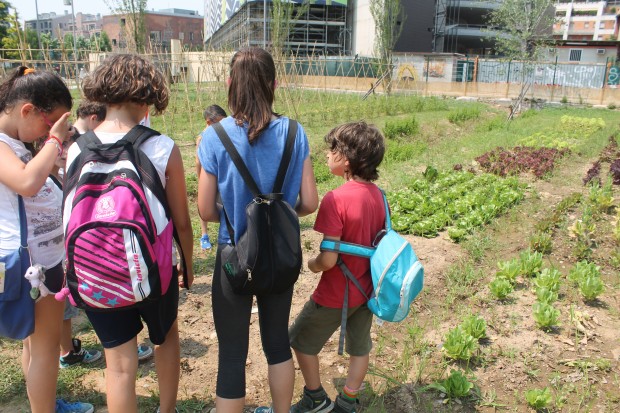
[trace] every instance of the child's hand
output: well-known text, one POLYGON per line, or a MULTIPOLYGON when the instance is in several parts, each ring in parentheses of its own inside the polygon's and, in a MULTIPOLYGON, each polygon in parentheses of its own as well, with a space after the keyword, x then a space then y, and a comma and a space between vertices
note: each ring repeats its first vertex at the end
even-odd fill
POLYGON ((177 264, 178 278, 178 284, 180 288, 185 288, 189 289, 192 285, 194 280, 193 270, 190 266, 187 270, 187 285, 184 285, 183 278, 183 270, 180 262, 177 264))
POLYGON ((70 112, 67 112, 61 116, 52 127, 50 130, 50 135, 56 136, 56 137, 64 142, 68 140, 75 132, 75 128, 71 125, 68 119, 71 114, 70 112))

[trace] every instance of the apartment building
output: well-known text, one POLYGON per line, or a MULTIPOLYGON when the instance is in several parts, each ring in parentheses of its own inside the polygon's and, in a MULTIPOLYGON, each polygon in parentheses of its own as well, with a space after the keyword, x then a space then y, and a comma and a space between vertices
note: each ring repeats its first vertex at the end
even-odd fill
POLYGON ((620 1, 616 0, 612 1, 584 2, 561 2, 556 4, 556 21, 553 27, 554 38, 563 40, 600 41, 609 41, 620 40, 618 27, 620 12, 620 1))
MULTIPOLYGON (((37 31, 39 34, 49 34, 54 39, 62 39, 67 34, 73 35, 74 22, 73 15, 66 11, 65 14, 58 15, 54 12, 48 13, 42 13, 38 15, 38 20, 29 20, 25 22, 25 28, 37 31)), ((75 31, 77 37, 89 38, 94 35, 99 36, 102 29, 102 18, 100 14, 95 15, 91 14, 78 12, 75 16, 75 31)))
MULTIPOLYGON (((171 50, 171 39, 178 39, 183 47, 189 49, 203 48, 203 29, 204 21, 203 16, 199 15, 198 11, 172 8, 168 9, 145 11, 144 18, 145 29, 144 40, 147 50, 165 52, 171 50)), ((126 28, 129 20, 127 16, 122 14, 104 15, 102 28, 111 40, 113 51, 121 51, 128 47, 126 28)))

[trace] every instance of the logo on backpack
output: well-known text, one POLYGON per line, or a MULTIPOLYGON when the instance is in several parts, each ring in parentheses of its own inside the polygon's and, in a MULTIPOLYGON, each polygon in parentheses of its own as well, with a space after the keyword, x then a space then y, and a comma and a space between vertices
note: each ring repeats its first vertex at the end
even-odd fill
POLYGON ((93 132, 89 132, 78 139, 80 153, 67 172, 64 193, 65 240, 67 257, 66 279, 72 302, 77 307, 94 311, 104 311, 129 308, 160 297, 167 292, 172 280, 172 254, 174 230, 162 183, 154 166, 139 146, 151 137, 160 133, 142 126, 136 126, 121 139, 113 144, 102 144, 93 132))
POLYGON ((116 210, 114 209, 115 205, 114 199, 109 196, 105 196, 98 200, 95 208, 96 208, 97 213, 95 217, 98 219, 105 219, 110 218, 116 215, 116 210))

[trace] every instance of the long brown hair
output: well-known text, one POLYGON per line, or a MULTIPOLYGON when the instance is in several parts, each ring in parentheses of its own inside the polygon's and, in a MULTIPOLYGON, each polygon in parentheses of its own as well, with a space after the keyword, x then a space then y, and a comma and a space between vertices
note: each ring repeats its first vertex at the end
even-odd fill
POLYGON ((276 115, 272 108, 275 96, 274 92, 275 86, 276 68, 272 57, 266 50, 256 47, 240 49, 233 57, 230 66, 230 82, 228 94, 228 105, 238 126, 248 122, 248 138, 251 143, 268 127, 272 115, 276 115))

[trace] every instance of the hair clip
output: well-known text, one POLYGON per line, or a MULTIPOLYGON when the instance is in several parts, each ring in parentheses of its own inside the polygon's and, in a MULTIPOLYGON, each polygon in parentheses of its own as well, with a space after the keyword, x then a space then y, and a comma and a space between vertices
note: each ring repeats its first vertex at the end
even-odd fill
POLYGON ((24 76, 32 73, 35 73, 35 69, 33 68, 28 68, 24 70, 23 74, 24 76))

